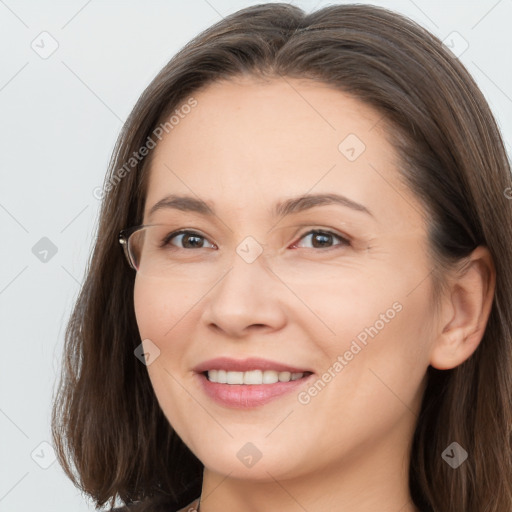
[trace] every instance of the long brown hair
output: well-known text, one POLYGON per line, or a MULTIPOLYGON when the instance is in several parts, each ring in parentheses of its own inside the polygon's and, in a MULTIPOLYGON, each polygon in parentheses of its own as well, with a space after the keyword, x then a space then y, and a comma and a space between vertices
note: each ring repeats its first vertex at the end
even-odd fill
POLYGON ((114 151, 104 185, 98 232, 84 281, 66 330, 62 375, 52 414, 52 431, 59 461, 72 481, 100 507, 108 501, 113 506, 117 497, 125 503, 140 501, 152 504, 152 511, 184 506, 201 492, 203 465, 176 435, 160 409, 144 365, 134 356, 134 350, 141 342, 135 318, 133 300, 134 272, 127 266, 117 239, 119 230, 142 222, 150 154, 127 167, 126 163, 154 138, 155 127, 208 83, 243 75, 306 78, 329 84, 375 108, 381 115, 385 132, 400 158, 399 174, 428 211, 430 248, 435 266, 434 283, 442 284, 443 271, 481 245, 489 248, 496 267, 496 289, 491 313, 480 346, 466 362, 451 370, 428 369, 428 380, 413 440, 409 476, 410 493, 416 506, 423 511, 503 512, 512 510, 512 199, 511 168, 497 124, 482 93, 461 62, 444 47, 440 40, 410 19, 380 7, 359 4, 329 6, 308 14, 296 7, 285 3, 255 5, 232 14, 198 35, 174 56, 144 91, 124 125, 114 151), (440 455, 455 440, 470 454, 468 460, 454 471, 440 455))

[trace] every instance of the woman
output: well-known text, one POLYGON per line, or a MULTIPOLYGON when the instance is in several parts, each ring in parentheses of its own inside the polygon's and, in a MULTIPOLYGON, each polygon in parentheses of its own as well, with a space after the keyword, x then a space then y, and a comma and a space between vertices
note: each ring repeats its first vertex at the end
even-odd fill
POLYGON ((197 36, 172 59, 145 90, 122 130, 104 187, 99 232, 86 279, 67 329, 65 365, 52 419, 59 459, 70 478, 101 506, 120 498, 129 511, 309 510, 501 512, 512 509, 511 415, 512 375, 512 195, 510 166, 498 127, 486 101, 465 68, 433 35, 401 15, 370 5, 334 5, 309 14, 287 4, 262 4, 238 11, 197 36))

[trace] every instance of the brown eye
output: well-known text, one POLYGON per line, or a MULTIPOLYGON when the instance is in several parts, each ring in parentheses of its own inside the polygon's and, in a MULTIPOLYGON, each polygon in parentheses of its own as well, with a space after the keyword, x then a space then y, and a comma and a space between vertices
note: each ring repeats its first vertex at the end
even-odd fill
MULTIPOLYGON (((337 234, 330 231, 320 230, 312 230, 301 236, 301 240, 311 236, 312 246, 306 248, 329 248, 333 247, 338 246, 345 246, 350 245, 349 241, 345 238, 337 234), (333 246, 332 243, 333 239, 337 239, 342 242, 337 244, 333 246)), ((294 244, 294 248, 295 246, 298 244, 294 244)))
MULTIPOLYGON (((162 243, 162 247, 166 247, 170 245, 176 246, 171 240, 178 239, 178 244, 184 244, 181 246, 178 245, 178 248, 189 249, 200 248, 204 248, 203 243, 208 240, 202 235, 193 231, 182 230, 182 231, 172 233, 165 238, 162 243), (181 239, 177 238, 181 236, 181 239)), ((216 245, 211 244, 212 248, 216 245)))

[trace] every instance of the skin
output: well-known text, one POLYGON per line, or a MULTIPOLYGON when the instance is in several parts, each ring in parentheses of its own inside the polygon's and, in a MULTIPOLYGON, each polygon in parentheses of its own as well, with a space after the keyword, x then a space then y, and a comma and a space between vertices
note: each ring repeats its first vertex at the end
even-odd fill
POLYGON ((475 249, 464 274, 447 275, 450 285, 437 316, 430 300, 432 263, 427 256, 427 226, 419 200, 398 180, 396 153, 382 131, 381 115, 366 105, 319 82, 281 78, 264 81, 252 77, 215 83, 193 95, 199 104, 165 136, 154 151, 146 197, 144 223, 169 223, 173 229, 190 228, 205 236, 199 248, 184 248, 182 237, 176 236, 166 277, 137 273, 134 294, 136 316, 142 341, 149 339, 161 352, 147 368, 158 402, 173 428, 205 466, 200 512, 281 510, 315 512, 329 510, 415 512, 408 489, 409 449, 426 381, 426 367, 453 368, 471 356, 481 340, 491 305, 494 282, 492 261, 486 248, 475 249), (216 356, 246 357, 257 356, 311 369, 319 379, 351 346, 352 341, 397 303, 402 307, 354 357, 305 405, 294 392, 260 407, 242 410, 225 407, 210 400, 203 392, 192 367, 216 356), (372 216, 340 205, 326 205, 276 219, 267 212, 276 203, 298 194, 336 192, 366 206, 372 216), (217 214, 212 218, 176 210, 158 210, 150 219, 149 208, 169 193, 192 195, 209 202, 217 214), (257 240, 264 252, 250 264, 236 253, 237 246, 249 235, 257 240), (348 134, 355 134, 367 148, 352 162, 337 147, 348 134), (248 441, 255 445, 263 457, 250 468, 242 464, 236 454, 248 441), (313 228, 333 231, 350 240, 348 246, 334 236, 318 246, 314 235, 303 236, 313 228))

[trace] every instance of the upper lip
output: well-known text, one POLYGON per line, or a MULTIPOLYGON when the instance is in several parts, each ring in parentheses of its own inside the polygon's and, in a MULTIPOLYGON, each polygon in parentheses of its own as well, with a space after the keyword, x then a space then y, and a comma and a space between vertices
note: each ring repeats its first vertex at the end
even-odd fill
POLYGON ((273 370, 279 372, 302 373, 312 371, 306 369, 294 367, 286 364, 261 358, 253 357, 241 360, 224 357, 219 357, 202 362, 192 369, 199 374, 209 370, 216 370, 220 369, 228 371, 238 371, 242 372, 260 369, 261 370, 273 370))

